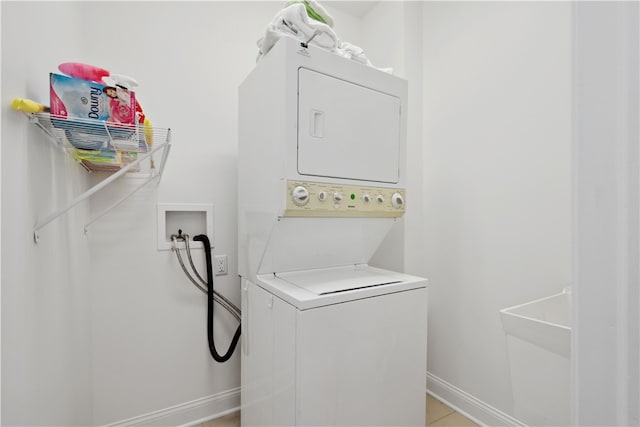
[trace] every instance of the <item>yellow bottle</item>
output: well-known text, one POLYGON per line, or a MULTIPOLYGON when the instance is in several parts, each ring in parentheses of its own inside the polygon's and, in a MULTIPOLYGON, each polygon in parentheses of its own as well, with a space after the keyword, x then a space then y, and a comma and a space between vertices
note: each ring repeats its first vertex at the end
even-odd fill
POLYGON ((50 111, 49 107, 28 99, 14 98, 11 105, 13 109, 30 113, 45 112, 50 111))
MULTIPOLYGON (((143 129, 146 141, 149 147, 150 149, 153 143, 153 127, 150 121, 146 116, 143 123, 143 129)), ((153 158, 151 158, 150 166, 152 170, 156 167, 154 163, 153 158)))

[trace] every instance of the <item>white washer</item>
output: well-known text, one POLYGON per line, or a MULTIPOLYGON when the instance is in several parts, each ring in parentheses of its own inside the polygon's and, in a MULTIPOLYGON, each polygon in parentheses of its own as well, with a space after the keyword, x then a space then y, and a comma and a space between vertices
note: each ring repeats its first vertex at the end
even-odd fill
POLYGON ((407 196, 404 188, 405 174, 407 81, 309 45, 307 49, 291 38, 283 38, 260 61, 239 88, 238 227, 238 261, 242 284, 242 425, 335 425, 425 425, 427 279, 370 267, 367 263, 396 220, 404 214, 407 196))
POLYGON ((242 377, 242 425, 317 426, 382 426, 412 426, 425 425, 425 401, 426 347, 421 337, 426 337, 426 281, 420 278, 373 268, 365 265, 342 267, 259 276, 255 285, 248 281, 244 282, 245 297, 242 308, 248 328, 244 330, 242 377))

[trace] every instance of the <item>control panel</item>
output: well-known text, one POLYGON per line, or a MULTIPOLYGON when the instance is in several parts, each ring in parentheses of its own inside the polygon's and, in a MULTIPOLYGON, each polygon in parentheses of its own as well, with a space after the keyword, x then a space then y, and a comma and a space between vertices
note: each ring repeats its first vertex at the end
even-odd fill
POLYGON ((379 187, 344 185, 329 183, 306 182, 300 181, 287 181, 286 208, 284 216, 335 217, 401 217, 405 211, 405 190, 379 187))

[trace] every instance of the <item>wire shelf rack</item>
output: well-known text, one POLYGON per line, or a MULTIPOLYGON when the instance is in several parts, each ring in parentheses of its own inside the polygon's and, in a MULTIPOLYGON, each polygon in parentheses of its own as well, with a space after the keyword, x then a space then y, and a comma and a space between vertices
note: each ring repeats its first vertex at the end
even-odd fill
POLYGON ((86 234, 89 226, 124 201, 130 196, 151 181, 160 182, 171 146, 171 132, 169 128, 161 128, 136 124, 125 124, 78 118, 69 118, 41 112, 42 113, 27 113, 29 120, 46 134, 54 145, 64 150, 81 164, 88 171, 110 172, 110 175, 75 198, 64 206, 37 221, 34 227, 34 240, 37 244, 40 238, 39 230, 75 206, 126 174, 130 176, 143 179, 135 188, 94 216, 86 223, 84 229, 86 234))

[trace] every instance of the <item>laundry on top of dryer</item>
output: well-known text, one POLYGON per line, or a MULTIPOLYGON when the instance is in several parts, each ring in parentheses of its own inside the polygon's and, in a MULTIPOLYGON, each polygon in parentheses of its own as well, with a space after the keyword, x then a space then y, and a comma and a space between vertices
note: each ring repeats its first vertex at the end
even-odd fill
POLYGON ((257 41, 258 49, 257 61, 264 57, 282 37, 288 37, 298 40, 303 47, 311 44, 346 58, 391 74, 392 68, 380 68, 373 65, 364 52, 362 48, 348 42, 342 42, 333 29, 333 17, 315 0, 294 0, 287 2, 286 6, 278 12, 267 26, 264 36, 257 41))
POLYGON ((324 23, 333 28, 333 18, 324 8, 318 1, 314 0, 289 0, 286 4, 287 6, 298 3, 304 4, 308 15, 317 21, 324 23))
POLYGON ((279 11, 267 27, 265 32, 265 36, 258 41, 259 53, 259 58, 267 54, 276 42, 283 36, 288 36, 297 39, 302 42, 312 44, 331 51, 336 49, 339 44, 338 37, 331 27, 327 24, 309 16, 305 4, 301 3, 292 3, 279 11))

